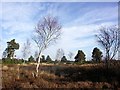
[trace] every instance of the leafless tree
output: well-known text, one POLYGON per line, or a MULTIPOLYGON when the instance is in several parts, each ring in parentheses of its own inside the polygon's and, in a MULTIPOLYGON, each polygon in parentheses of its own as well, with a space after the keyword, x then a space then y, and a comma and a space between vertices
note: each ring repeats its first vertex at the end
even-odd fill
POLYGON ((56 59, 59 63, 61 60, 61 59, 64 55, 64 50, 62 49, 58 49, 56 55, 56 59))
POLYGON ((73 56, 73 54, 74 53, 70 52, 69 51, 68 56, 70 59, 71 60, 73 56))
POLYGON ((37 46, 39 50, 38 53, 39 51, 38 63, 36 68, 37 74, 38 72, 39 67, 40 63, 40 60, 42 52, 47 48, 48 48, 48 46, 56 42, 56 40, 60 37, 61 33, 61 26, 59 22, 58 23, 58 18, 50 16, 45 16, 47 17, 43 17, 43 19, 39 21, 36 27, 35 28, 35 34, 33 38, 33 39, 37 45, 37 46))
POLYGON ((23 53, 24 62, 25 64, 25 59, 29 57, 28 56, 30 53, 31 44, 29 39, 28 38, 24 44, 22 51, 23 52, 22 55, 23 53))
POLYGON ((113 59, 117 53, 119 48, 120 48, 120 41, 118 36, 119 30, 119 28, 118 27, 114 25, 115 26, 104 27, 106 26, 104 26, 99 29, 100 33, 97 35, 96 35, 98 39, 98 42, 102 45, 105 50, 105 51, 106 57, 105 55, 106 59, 106 63, 108 63, 108 61, 113 59))
POLYGON ((34 56, 34 58, 37 62, 38 55, 38 51, 35 51, 34 56))

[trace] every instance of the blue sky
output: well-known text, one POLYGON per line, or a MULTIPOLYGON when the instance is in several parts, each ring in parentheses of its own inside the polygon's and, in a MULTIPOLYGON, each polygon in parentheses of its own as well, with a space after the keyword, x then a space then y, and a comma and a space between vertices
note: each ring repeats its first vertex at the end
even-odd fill
MULTIPOLYGON (((2 42, 1 55, 7 46, 6 42, 11 40, 15 38, 16 40, 20 45, 20 49, 15 52, 18 58, 22 58, 22 54, 21 52, 23 45, 27 38, 31 39, 31 38, 33 34, 35 26, 40 19, 44 16, 49 15, 58 16, 59 20, 62 25, 62 33, 61 37, 56 44, 51 45, 50 47, 43 52, 43 54, 48 55, 50 55, 53 59, 55 58, 57 49, 61 48, 65 51, 65 55, 67 56, 69 52, 69 51, 74 53, 74 55, 76 54, 78 50, 83 50, 86 55, 87 59, 91 59, 91 54, 94 47, 99 47, 103 52, 103 50, 98 44, 95 39, 94 35, 98 33, 97 29, 101 26, 113 25, 117 24, 118 16, 118 6, 117 2, 55 2, 57 3, 51 2, 24 2, 4 2, 0 7, 1 8, 0 15, 2 15, 0 18, 0 24, 1 22, 0 29, 1 29, 0 33, 2 33, 2 42)), ((35 54, 34 53, 37 49, 36 44, 31 40, 32 44, 31 49, 31 54, 35 54)))

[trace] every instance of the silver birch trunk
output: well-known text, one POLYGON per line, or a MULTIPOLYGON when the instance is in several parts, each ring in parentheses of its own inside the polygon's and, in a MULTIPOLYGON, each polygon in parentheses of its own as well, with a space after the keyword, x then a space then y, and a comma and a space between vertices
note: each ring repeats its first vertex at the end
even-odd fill
POLYGON ((36 72, 37 72, 36 76, 38 76, 39 69, 40 63, 41 53, 39 53, 38 62, 37 61, 36 72))

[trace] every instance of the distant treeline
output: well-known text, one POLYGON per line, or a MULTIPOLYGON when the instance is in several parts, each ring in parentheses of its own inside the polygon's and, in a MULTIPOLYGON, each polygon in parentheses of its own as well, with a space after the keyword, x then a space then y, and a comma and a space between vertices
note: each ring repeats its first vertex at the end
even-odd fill
MULTIPOLYGON (((77 65, 88 64, 92 64, 101 63, 105 63, 105 60, 101 60, 100 62, 95 62, 92 60, 81 62, 72 61, 68 60, 64 61, 60 61, 60 62, 56 60, 55 61, 51 60, 52 61, 42 60, 41 63, 52 64, 74 64, 72 65, 77 64, 77 65)), ((38 62, 33 59, 34 58, 29 58, 29 60, 19 59, 12 59, 6 58, 2 58, 1 62, 2 61, 1 63, 4 64, 21 64, 26 63, 27 64, 32 63, 36 63, 38 62)), ((109 63, 116 64, 120 64, 120 60, 110 60, 109 63)))

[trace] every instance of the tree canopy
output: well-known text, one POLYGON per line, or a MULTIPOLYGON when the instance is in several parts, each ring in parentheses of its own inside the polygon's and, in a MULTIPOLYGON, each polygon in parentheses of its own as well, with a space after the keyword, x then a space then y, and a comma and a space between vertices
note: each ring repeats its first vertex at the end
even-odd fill
POLYGON ((28 59, 29 62, 34 62, 34 57, 32 56, 31 55, 28 59))
POLYGON ((15 42, 15 39, 12 40, 8 42, 7 43, 7 47, 4 52, 4 55, 6 52, 6 56, 4 57, 11 58, 11 60, 14 56, 14 54, 15 50, 19 49, 19 44, 15 42))
POLYGON ((33 39, 37 45, 39 50, 38 61, 38 63, 36 69, 36 70, 38 74, 38 70, 40 63, 40 59, 43 51, 47 48, 48 48, 48 46, 56 42, 59 37, 60 39, 61 33, 61 27, 62 27, 60 23, 59 22, 57 17, 50 16, 46 16, 44 17, 40 20, 39 21, 36 26, 35 29, 35 33, 33 39))
POLYGON ((99 50, 96 46, 93 50, 92 55, 93 60, 92 58, 93 62, 100 62, 102 59, 102 52, 100 50, 100 48, 99 50))
POLYGON ((43 54, 41 57, 41 62, 46 62, 45 57, 43 54))
POLYGON ((82 50, 78 50, 78 52, 76 56, 75 57, 75 62, 81 62, 81 63, 85 61, 86 57, 85 59, 85 55, 83 51, 82 50))
POLYGON ((46 57, 46 62, 51 62, 52 60, 49 55, 46 57))
POLYGON ((61 62, 67 62, 67 60, 66 56, 64 56, 61 58, 61 62))

